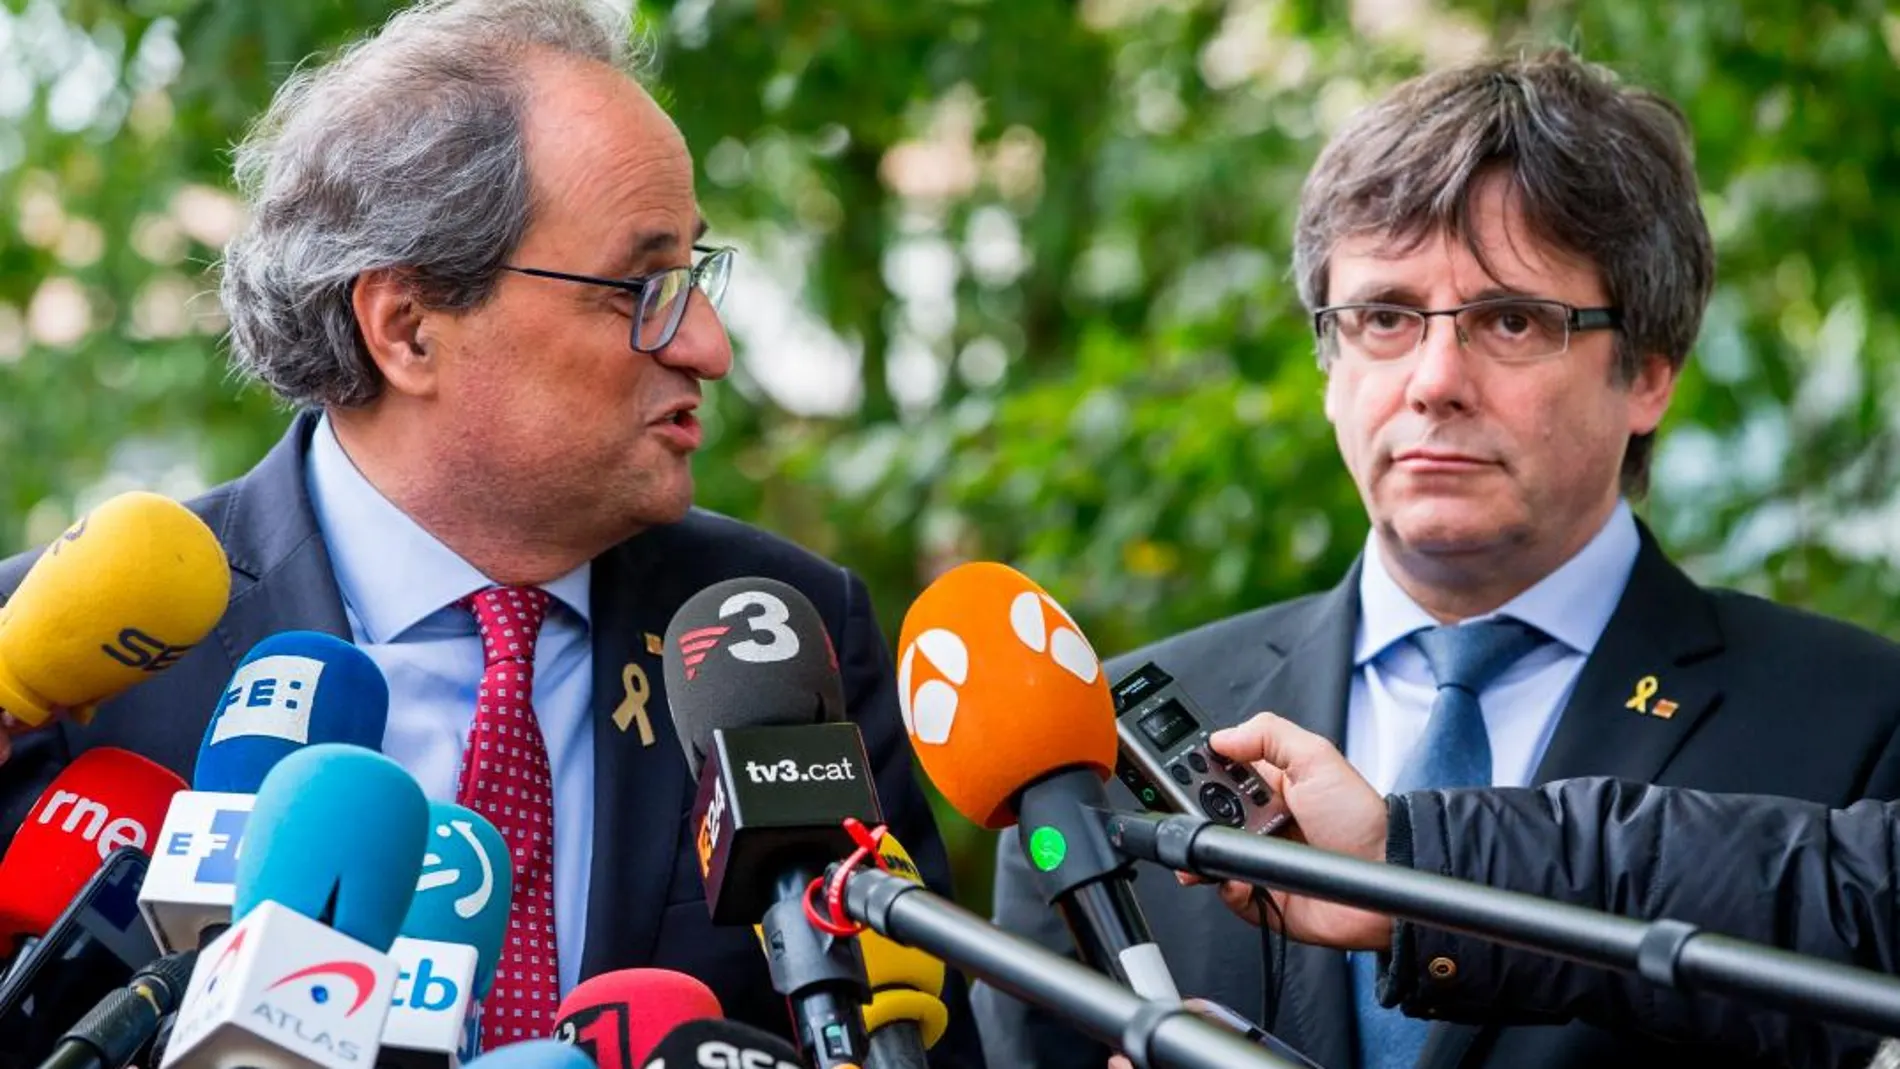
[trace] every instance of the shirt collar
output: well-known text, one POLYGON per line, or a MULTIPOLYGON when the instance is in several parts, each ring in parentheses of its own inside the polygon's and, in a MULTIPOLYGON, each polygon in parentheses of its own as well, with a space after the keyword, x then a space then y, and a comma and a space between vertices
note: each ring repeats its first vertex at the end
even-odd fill
MULTIPOLYGON (((1509 616, 1536 627, 1579 654, 1591 654, 1621 599, 1640 548, 1640 537, 1629 503, 1621 499, 1600 531, 1569 561, 1486 617, 1509 616)), ((1375 532, 1368 535, 1359 584, 1360 616, 1354 655, 1355 668, 1380 656, 1389 646, 1418 630, 1438 626, 1437 622, 1405 592, 1387 570, 1375 532)))
MULTIPOLYGON (((381 494, 360 472, 341 447, 326 416, 320 419, 312 436, 306 467, 306 483, 318 527, 324 540, 343 599, 363 631, 365 643, 390 642, 431 615, 467 595, 495 584, 477 569, 437 539, 381 494)), ((586 622, 590 619, 590 562, 540 586, 586 622)))

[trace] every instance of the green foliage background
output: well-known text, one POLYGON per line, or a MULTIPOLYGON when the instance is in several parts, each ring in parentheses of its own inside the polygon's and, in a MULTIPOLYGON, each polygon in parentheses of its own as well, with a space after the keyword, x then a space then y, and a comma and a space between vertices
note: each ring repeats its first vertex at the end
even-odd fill
MULTIPOLYGON (((766 303, 768 286, 847 362, 831 404, 787 403, 773 383, 801 377, 787 331, 733 309, 741 365, 712 395, 711 443, 699 466, 702 502, 792 536, 863 573, 893 634, 910 599, 942 565, 971 555, 1008 561, 1041 581, 1070 608, 1106 655, 1195 623, 1332 583, 1363 542, 1364 522, 1320 411, 1310 338, 1288 277, 1289 231, 1300 182, 1319 145, 1347 112, 1399 78, 1484 50, 1564 42, 1681 102, 1695 126, 1706 208, 1718 241, 1720 286, 1664 436, 1648 518, 1695 574, 1890 631, 1900 622, 1895 456, 1900 310, 1900 18, 1878 3, 1372 0, 643 0, 637 7, 656 47, 651 82, 697 151, 705 212, 753 266, 728 301, 766 303)), ((244 471, 280 433, 287 413, 225 373, 210 265, 229 226, 229 148, 289 69, 383 19, 384 0, 6 0, 0 48, 0 553, 47 538, 98 497, 136 484, 182 495, 244 471)), ((987 899, 988 837, 946 815, 965 899, 987 899)))

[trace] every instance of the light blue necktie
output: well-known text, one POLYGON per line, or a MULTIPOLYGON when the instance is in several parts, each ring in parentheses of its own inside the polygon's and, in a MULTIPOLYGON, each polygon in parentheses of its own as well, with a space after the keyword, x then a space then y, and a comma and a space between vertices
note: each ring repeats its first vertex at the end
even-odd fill
MULTIPOLYGON (((1422 789, 1488 786, 1492 781, 1492 753, 1478 698, 1480 691, 1512 664, 1548 639, 1541 631, 1515 620, 1499 618, 1460 626, 1445 626, 1417 632, 1410 638, 1427 660, 1438 688, 1426 728, 1402 769, 1393 794, 1422 789)), ((1412 1069, 1429 1032, 1429 1023, 1380 1006, 1377 997, 1378 955, 1372 951, 1350 954, 1358 1029, 1359 1066, 1363 1069, 1412 1069)))

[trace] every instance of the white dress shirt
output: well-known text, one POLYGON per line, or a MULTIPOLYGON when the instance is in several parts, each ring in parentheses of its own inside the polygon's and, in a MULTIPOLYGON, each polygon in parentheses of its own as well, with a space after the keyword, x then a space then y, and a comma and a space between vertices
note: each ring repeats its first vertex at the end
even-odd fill
MULTIPOLYGON (((1537 627, 1553 639, 1502 672, 1479 696, 1493 756, 1492 784, 1499 786, 1529 785, 1585 662, 1599 640, 1625 589, 1640 547, 1639 533, 1627 502, 1620 501, 1602 529, 1569 561, 1484 619, 1504 615, 1537 627)), ((1349 761, 1381 792, 1390 792, 1425 727, 1437 688, 1424 656, 1406 636, 1439 624, 1400 588, 1387 569, 1375 533, 1368 536, 1359 585, 1360 608, 1348 709, 1345 752, 1349 761)))
MULTIPOLYGON (((455 604, 459 599, 494 583, 418 525, 368 482, 341 448, 326 417, 313 433, 305 474, 309 497, 332 564, 354 642, 384 671, 391 701, 382 750, 415 776, 429 798, 452 802, 485 666, 475 617, 455 604)), ((594 746, 587 713, 591 699, 590 565, 584 565, 542 586, 553 598, 535 649, 532 701, 547 749, 554 788, 554 886, 559 977, 563 995, 578 981, 585 926, 593 832, 594 746)))

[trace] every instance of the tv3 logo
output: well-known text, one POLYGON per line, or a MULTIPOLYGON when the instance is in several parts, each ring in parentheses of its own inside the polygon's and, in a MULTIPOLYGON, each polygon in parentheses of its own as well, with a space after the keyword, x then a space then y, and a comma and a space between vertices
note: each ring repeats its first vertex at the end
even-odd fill
POLYGON ((158 672, 168 668, 193 648, 191 644, 172 646, 133 627, 120 630, 115 644, 105 644, 100 647, 105 654, 122 664, 148 672, 158 672))
POLYGON ((240 846, 250 814, 250 810, 219 810, 214 814, 209 830, 202 833, 186 831, 174 833, 166 847, 167 854, 173 856, 196 856, 201 860, 194 876, 194 882, 206 884, 233 884, 240 846))
MULTIPOLYGON (((754 608, 760 611, 743 617, 752 637, 725 647, 732 657, 746 663, 771 663, 787 660, 798 655, 801 648, 798 634, 789 628, 789 608, 780 597, 761 591, 744 591, 727 598, 720 607, 718 616, 723 619, 739 616, 754 608)), ((679 639, 687 680, 695 679, 699 665, 725 640, 732 627, 714 625, 684 632, 679 639)))

